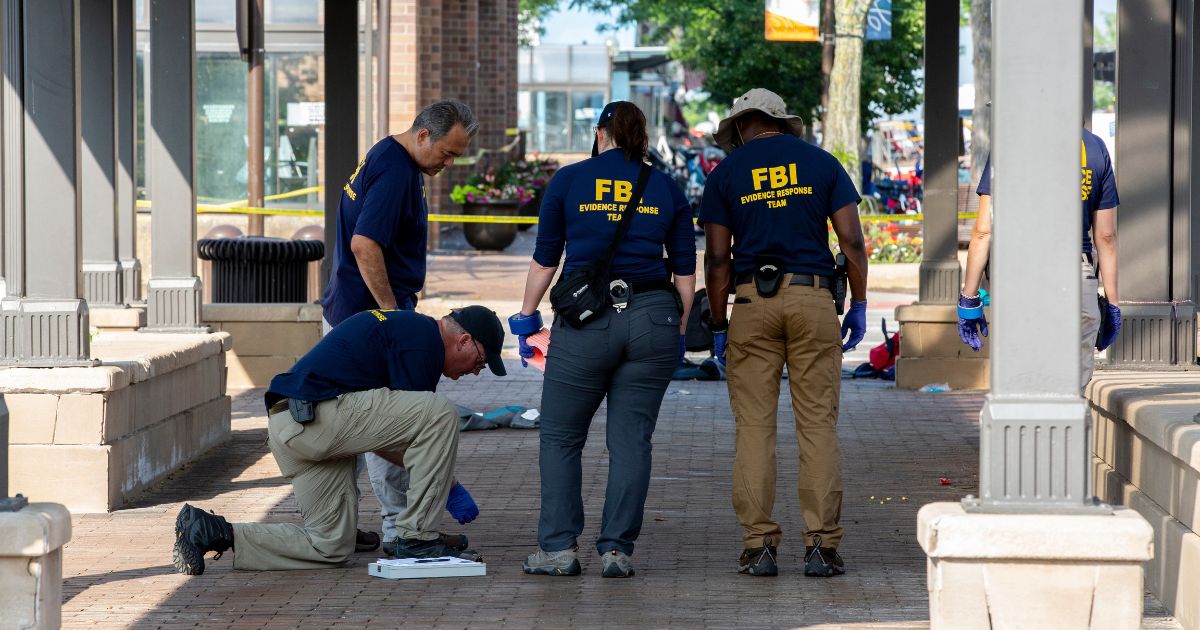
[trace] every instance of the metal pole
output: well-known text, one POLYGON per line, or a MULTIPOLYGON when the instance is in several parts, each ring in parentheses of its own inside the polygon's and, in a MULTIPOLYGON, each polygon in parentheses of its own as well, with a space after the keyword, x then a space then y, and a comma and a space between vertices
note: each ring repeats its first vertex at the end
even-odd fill
POLYGON ((349 73, 348 68, 358 69, 358 3, 341 0, 325 0, 325 31, 324 35, 326 96, 325 167, 323 178, 325 185, 325 232, 326 254, 322 261, 322 288, 328 280, 331 271, 336 237, 336 219, 343 186, 354 169, 358 159, 358 110, 359 76, 357 71, 349 73))
POLYGON ((390 54, 391 0, 379 0, 378 14, 379 28, 378 73, 378 118, 377 129, 378 135, 382 137, 390 134, 390 54))
POLYGON ((992 389, 981 412, 980 498, 964 501, 968 509, 1021 512, 1071 512, 1095 510, 1088 482, 1091 449, 1085 404, 1080 395, 1080 255, 1081 223, 1079 215, 1080 92, 1060 87, 1081 84, 1083 0, 1008 0, 993 5, 993 123, 992 147, 994 220, 991 277, 994 290, 991 355, 992 389))
MULTIPOLYGON (((264 85, 263 66, 265 50, 263 0, 251 0, 250 9, 250 49, 248 61, 247 100, 248 150, 248 206, 255 208, 264 207, 264 85)), ((262 236, 264 232, 264 215, 249 214, 248 236, 262 236)))
POLYGON ((376 139, 374 129, 375 118, 374 109, 374 93, 373 89, 374 81, 375 42, 374 25, 375 3, 370 0, 366 0, 362 5, 364 10, 363 45, 363 58, 362 62, 363 72, 362 90, 363 116, 363 146, 372 146, 376 139))
POLYGON ((136 15, 134 3, 142 0, 117 0, 116 33, 116 104, 117 152, 116 197, 118 221, 118 254, 122 276, 122 303, 128 305, 141 300, 141 265, 137 255, 136 173, 137 155, 136 130, 136 32, 136 15))
POLYGON ((961 270, 957 255, 957 200, 958 194, 957 161, 961 134, 958 121, 957 88, 958 84, 959 4, 944 1, 925 3, 926 24, 925 35, 925 182, 923 235, 924 239, 924 255, 919 267, 919 299, 920 303, 957 304, 961 281, 961 270))
POLYGON ((89 0, 80 4, 81 49, 87 52, 81 56, 82 166, 79 185, 82 191, 83 239, 83 271, 84 296, 90 304, 111 307, 123 306, 122 276, 117 249, 117 228, 116 165, 117 160, 115 95, 116 77, 115 5, 112 0, 89 0))

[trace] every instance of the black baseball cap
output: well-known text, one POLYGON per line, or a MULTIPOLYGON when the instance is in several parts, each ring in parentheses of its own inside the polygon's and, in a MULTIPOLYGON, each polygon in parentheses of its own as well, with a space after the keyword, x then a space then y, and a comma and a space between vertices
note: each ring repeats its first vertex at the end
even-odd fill
MULTIPOLYGON (((602 127, 610 120, 614 117, 618 105, 627 101, 615 101, 607 104, 601 112, 595 124, 596 127, 602 127)), ((598 139, 594 137, 591 155, 593 157, 598 156, 598 139)))
POLYGON ((504 338, 504 331, 500 321, 495 312, 483 306, 473 305, 451 311, 450 317, 456 322, 469 334, 483 345, 488 366, 493 374, 499 376, 506 376, 506 370, 500 355, 504 338))

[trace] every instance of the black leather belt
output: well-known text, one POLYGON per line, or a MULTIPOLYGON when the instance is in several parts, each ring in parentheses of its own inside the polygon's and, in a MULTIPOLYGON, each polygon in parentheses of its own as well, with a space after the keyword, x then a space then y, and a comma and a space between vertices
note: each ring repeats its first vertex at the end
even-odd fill
POLYGON ((285 398, 278 401, 271 406, 269 410, 269 415, 273 415, 284 412, 289 410, 288 398, 285 398))
POLYGON ((653 280, 641 281, 630 283, 630 290, 632 295, 653 291, 676 291, 672 281, 659 279, 661 280, 653 280))
MULTIPOLYGON (((826 276, 804 273, 792 273, 789 285, 797 285, 810 286, 823 289, 830 289, 832 285, 832 279, 826 276)), ((736 275, 736 284, 739 285, 754 282, 754 272, 745 272, 736 275)))

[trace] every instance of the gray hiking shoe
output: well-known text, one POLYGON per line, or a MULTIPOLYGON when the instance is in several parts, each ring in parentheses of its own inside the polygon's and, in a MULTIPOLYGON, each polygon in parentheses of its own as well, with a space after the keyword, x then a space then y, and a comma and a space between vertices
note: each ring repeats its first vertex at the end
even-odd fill
POLYGON ((635 572, 633 568, 629 557, 624 553, 618 550, 614 549, 606 553, 602 554, 603 570, 602 576, 606 578, 625 578, 633 576, 635 572))
POLYGON ((576 547, 565 550, 549 552, 540 549, 527 557, 523 564, 523 569, 526 574, 532 574, 558 576, 573 576, 581 574, 581 568, 578 560, 576 547))

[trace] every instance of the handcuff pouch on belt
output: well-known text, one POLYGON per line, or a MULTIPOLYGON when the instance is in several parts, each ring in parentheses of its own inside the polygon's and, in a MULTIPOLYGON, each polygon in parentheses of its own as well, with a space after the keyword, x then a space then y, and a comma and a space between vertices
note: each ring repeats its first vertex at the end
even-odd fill
POLYGON ((847 279, 848 275, 847 266, 847 259, 845 255, 839 252, 835 258, 835 273, 832 293, 837 315, 843 315, 845 310, 845 302, 847 294, 847 279))
POLYGON ((294 421, 301 424, 306 424, 315 420, 315 405, 311 401, 289 398, 288 401, 288 408, 294 421))
POLYGON ((777 293, 782 283, 785 273, 782 259, 764 256, 755 258, 755 268, 753 275, 755 287, 759 295, 764 298, 770 298, 777 293))
POLYGON ((621 278, 611 280, 609 284, 609 297, 612 307, 619 313, 629 305, 632 291, 628 283, 621 278))

